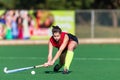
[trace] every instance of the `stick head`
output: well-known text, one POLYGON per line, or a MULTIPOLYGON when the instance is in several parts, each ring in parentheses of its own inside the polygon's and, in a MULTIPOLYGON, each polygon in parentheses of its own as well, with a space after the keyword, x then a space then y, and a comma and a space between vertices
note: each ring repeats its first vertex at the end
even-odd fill
POLYGON ((7 67, 4 68, 4 73, 7 73, 7 67))

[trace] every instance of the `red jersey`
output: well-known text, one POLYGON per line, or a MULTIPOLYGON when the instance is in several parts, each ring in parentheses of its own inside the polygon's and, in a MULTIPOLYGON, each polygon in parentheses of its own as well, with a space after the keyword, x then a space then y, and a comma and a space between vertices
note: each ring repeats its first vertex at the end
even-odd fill
POLYGON ((62 45, 65 35, 66 34, 68 33, 62 32, 60 36, 60 38, 59 42, 56 42, 53 37, 53 35, 50 39, 50 41, 54 47, 59 48, 60 48, 61 44, 62 45))

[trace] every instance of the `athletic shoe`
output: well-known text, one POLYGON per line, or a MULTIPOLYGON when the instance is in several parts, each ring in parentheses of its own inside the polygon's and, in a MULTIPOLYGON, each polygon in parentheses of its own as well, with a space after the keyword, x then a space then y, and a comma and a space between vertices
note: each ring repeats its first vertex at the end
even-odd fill
POLYGON ((54 68, 54 72, 58 72, 62 66, 58 64, 56 64, 54 68))
POLYGON ((63 69, 63 74, 69 74, 70 73, 69 70, 65 69, 64 71, 63 69))

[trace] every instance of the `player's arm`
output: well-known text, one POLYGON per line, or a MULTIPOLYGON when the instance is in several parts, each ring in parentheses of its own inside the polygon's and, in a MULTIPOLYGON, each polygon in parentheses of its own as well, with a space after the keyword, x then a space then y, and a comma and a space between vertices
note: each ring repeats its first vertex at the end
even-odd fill
POLYGON ((67 36, 66 34, 62 44, 54 57, 51 63, 51 65, 53 65, 55 61, 59 58, 62 52, 65 48, 66 47, 69 40, 68 34, 67 36))
POLYGON ((49 44, 48 48, 49 46, 48 58, 48 62, 51 62, 52 58, 52 54, 53 48, 52 44, 49 40, 49 44))
POLYGON ((52 59, 52 55, 53 47, 51 42, 49 41, 48 45, 49 43, 48 47, 49 51, 48 49, 48 60, 45 64, 44 62, 44 65, 46 68, 50 63, 52 59))

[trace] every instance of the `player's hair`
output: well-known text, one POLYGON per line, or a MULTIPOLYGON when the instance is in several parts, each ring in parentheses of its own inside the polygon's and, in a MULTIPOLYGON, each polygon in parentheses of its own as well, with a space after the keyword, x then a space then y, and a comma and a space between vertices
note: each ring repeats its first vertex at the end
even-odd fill
POLYGON ((53 35, 56 31, 57 32, 61 33, 62 31, 60 27, 58 26, 51 26, 53 27, 52 29, 52 33, 53 35))

